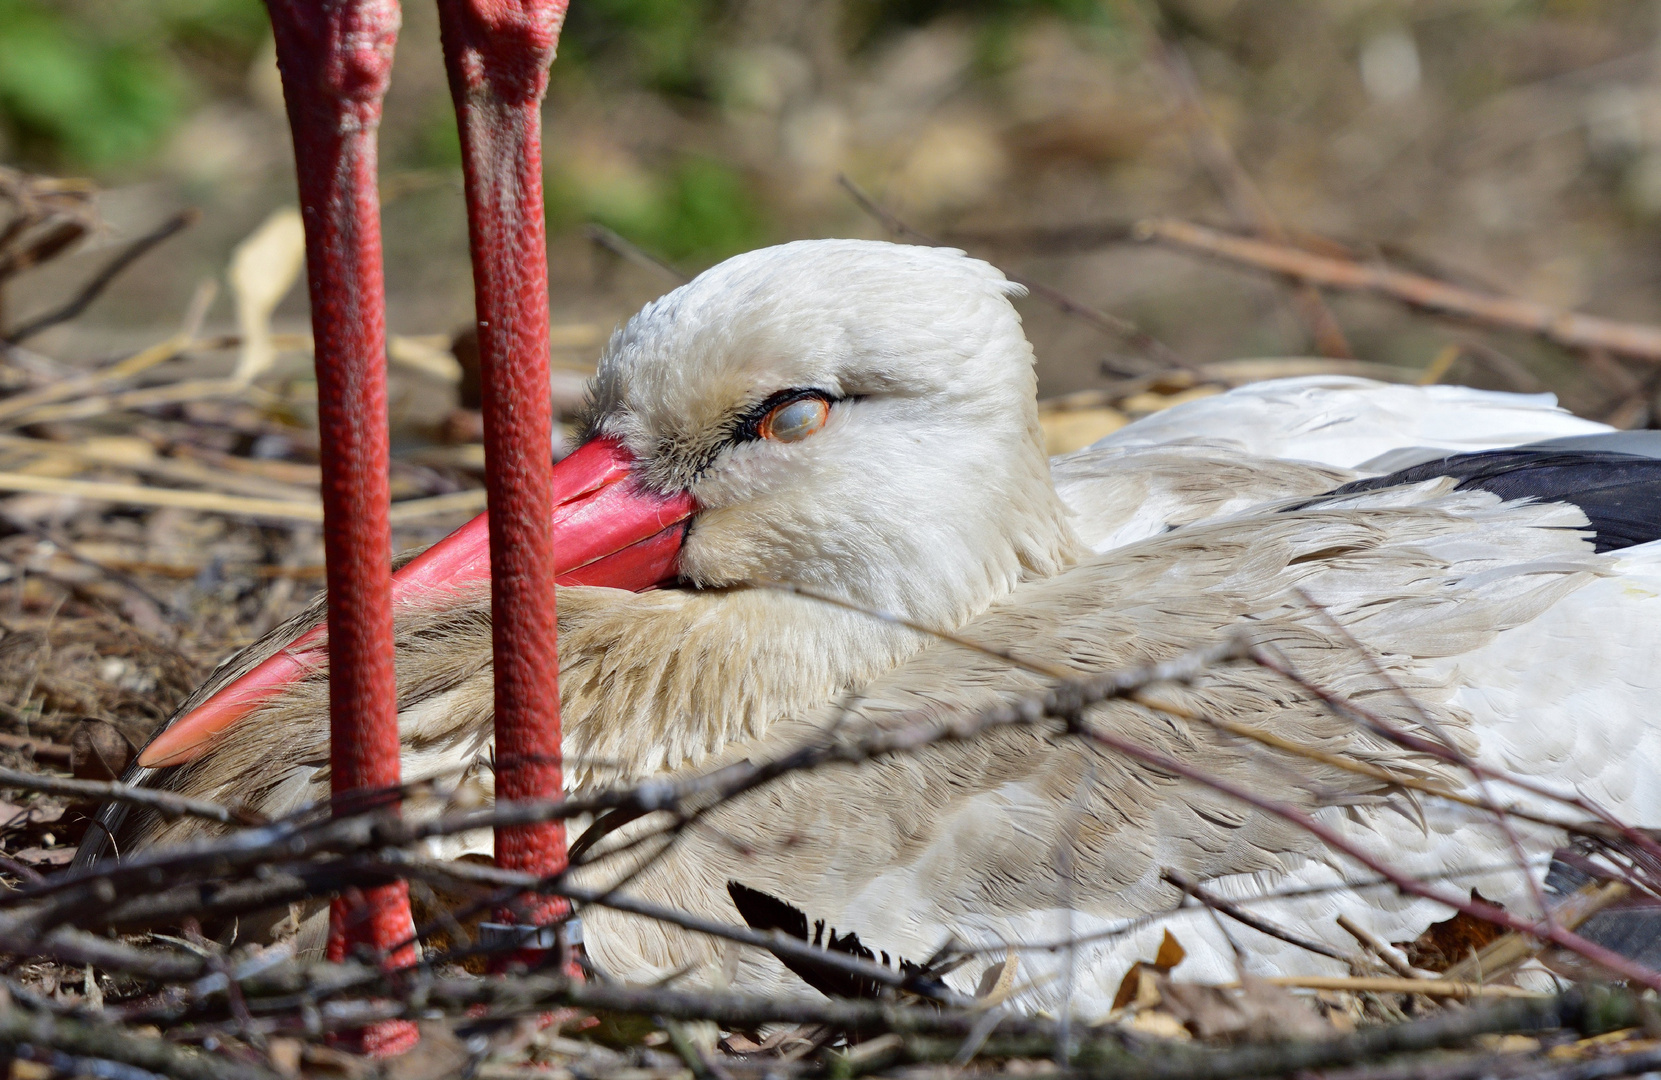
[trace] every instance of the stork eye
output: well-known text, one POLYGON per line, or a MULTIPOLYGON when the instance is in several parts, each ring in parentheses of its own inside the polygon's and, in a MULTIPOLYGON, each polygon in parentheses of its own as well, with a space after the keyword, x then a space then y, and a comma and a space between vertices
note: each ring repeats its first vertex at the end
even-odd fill
POLYGON ((778 405, 764 417, 758 432, 763 438, 786 443, 799 441, 819 431, 827 422, 830 405, 824 398, 808 397, 778 405))

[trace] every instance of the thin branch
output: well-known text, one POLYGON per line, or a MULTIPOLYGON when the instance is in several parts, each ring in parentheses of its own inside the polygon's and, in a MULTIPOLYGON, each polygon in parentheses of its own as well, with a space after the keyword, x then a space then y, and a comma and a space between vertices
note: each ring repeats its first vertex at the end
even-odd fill
MULTIPOLYGON (((1175 102, 1178 121, 1186 130, 1192 154, 1216 185, 1237 224, 1277 243, 1287 243, 1287 235, 1277 216, 1218 128, 1205 107, 1195 73, 1180 45, 1151 24, 1143 26, 1152 44, 1157 65, 1175 102)), ((1342 329, 1318 289, 1308 283, 1299 283, 1295 290, 1295 308, 1312 333, 1317 351, 1324 356, 1342 359, 1355 358, 1342 329)), ((1133 4, 1126 5, 1133 14, 1140 14, 1140 9, 1133 4)))
POLYGON ((1091 725, 1080 711, 1055 714, 1068 722, 1069 730, 1155 769, 1167 771, 1228 796, 1296 826, 1338 852, 1390 880, 1400 892, 1438 902, 1470 916, 1546 940, 1563 947, 1622 977, 1653 989, 1661 990, 1661 974, 1561 927, 1532 922, 1485 902, 1475 901, 1431 887, 1398 870, 1353 843, 1340 832, 1294 806, 1221 779, 1176 758, 1143 747, 1131 741, 1091 725))
POLYGON ((3 340, 8 344, 18 344, 46 329, 77 317, 127 268, 158 245, 196 222, 200 217, 200 210, 188 208, 176 213, 150 232, 135 239, 125 246, 66 303, 29 321, 5 334, 3 340))
POLYGON ((1355 967, 1355 958, 1322 943, 1296 934, 1244 910, 1238 905, 1206 889, 1187 875, 1173 868, 1165 868, 1161 875, 1164 880, 1175 886, 1208 908, 1221 913, 1259 932, 1310 952, 1325 956, 1355 967))
MULTIPOLYGON (((1171 366, 1191 371, 1198 370, 1164 344, 1130 321, 1075 300, 1055 288, 1029 278, 1004 271, 1007 279, 1028 289, 1031 294, 1049 303, 1064 313, 1087 322, 1103 333, 1121 340, 1152 358, 1171 366)), ((927 246, 949 246, 911 226, 875 201, 843 173, 837 180, 860 208, 875 218, 894 234, 927 246)))
POLYGON ((1337 924, 1348 933, 1371 954, 1375 956, 1391 969, 1404 978, 1419 979, 1423 978, 1391 947, 1367 929, 1354 921, 1346 914, 1340 913, 1337 917, 1337 924))
POLYGON ((1520 838, 1505 812, 1492 797, 1489 782, 1475 767, 1474 763, 1442 725, 1378 660, 1325 606, 1320 604, 1301 586, 1295 592, 1366 665, 1369 671, 1393 690, 1410 708, 1422 724, 1436 736, 1474 780, 1483 808, 1490 812, 1496 825, 1511 848, 1524 885, 1534 902, 1541 919, 1549 925, 1556 921, 1540 883, 1528 869, 1526 852, 1520 838))
POLYGON ((179 1047, 163 1038, 134 1036, 111 1024, 102 1024, 13 1008, 0 1010, 0 1051, 14 1057, 22 1047, 46 1047, 67 1055, 116 1062, 153 1073, 188 1080, 277 1080, 276 1074, 263 1069, 179 1047))
POLYGON ((584 235, 595 246, 643 267, 658 271, 680 284, 686 284, 692 277, 665 260, 653 254, 609 228, 597 223, 589 223, 583 229, 584 235))
POLYGON ((1603 349, 1607 352, 1652 363, 1661 363, 1661 328, 1566 311, 1532 301, 1474 290, 1382 265, 1322 255, 1272 241, 1236 235, 1179 220, 1161 218, 1139 222, 1132 233, 1139 240, 1158 243, 1309 284, 1351 292, 1381 295, 1431 314, 1534 335, 1573 350, 1603 349))
POLYGON ((0 767, 0 786, 85 799, 97 799, 128 803, 149 808, 169 818, 194 817, 222 824, 263 825, 267 821, 258 815, 245 810, 235 810, 204 800, 194 799, 163 790, 135 787, 123 783, 72 779, 0 767))

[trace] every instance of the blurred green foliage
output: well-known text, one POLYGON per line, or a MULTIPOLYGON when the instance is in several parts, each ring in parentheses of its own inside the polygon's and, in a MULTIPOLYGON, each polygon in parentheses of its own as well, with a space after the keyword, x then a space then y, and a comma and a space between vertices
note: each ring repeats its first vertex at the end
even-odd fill
MULTIPOLYGON (((269 33, 262 0, 0 0, 0 144, 8 157, 43 170, 108 174, 152 155, 190 110, 218 96, 242 94, 250 64, 269 33)), ((709 261, 764 241, 770 231, 757 193, 744 172, 709 156, 680 156, 627 169, 627 175, 575 175, 550 162, 548 206, 553 226, 595 219, 669 258, 709 261)), ((579 0, 571 5, 554 77, 608 92, 644 88, 691 109, 719 107, 725 41, 742 9, 734 0, 579 0)), ((982 69, 998 69, 1010 26, 1028 16, 1056 14, 1080 23, 1102 21, 1100 0, 847 0, 840 14, 840 33, 849 49, 869 48, 888 35, 951 14, 976 21, 982 69)), ((447 99, 434 105, 388 161, 444 170, 459 166, 459 148, 447 99)))
POLYGON ((590 67, 603 61, 609 80, 637 83, 662 92, 697 98, 708 97, 711 89, 713 54, 709 46, 727 5, 718 0, 577 0, 568 11, 560 48, 561 67, 590 67))
POLYGON ((182 116, 191 98, 216 89, 212 83, 239 76, 264 35, 264 9, 258 0, 130 0, 83 5, 42 0, 0 0, 0 126, 15 157, 50 167, 100 170, 119 165, 150 152, 182 116))
POLYGON ((659 172, 613 177, 585 177, 554 167, 548 177, 546 198, 550 229, 584 220, 598 221, 663 258, 709 263, 765 242, 768 228, 746 176, 727 164, 702 156, 684 156, 659 172))

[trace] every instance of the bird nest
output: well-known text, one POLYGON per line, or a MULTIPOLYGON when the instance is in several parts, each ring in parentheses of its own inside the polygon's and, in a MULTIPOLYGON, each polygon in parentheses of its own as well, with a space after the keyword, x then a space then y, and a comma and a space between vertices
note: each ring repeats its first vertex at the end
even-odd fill
MULTIPOLYGON (((176 331, 147 348, 87 371, 30 349, 30 339, 81 311, 115 274, 189 222, 187 214, 118 249, 106 267, 56 307, 4 325, 0 414, 0 706, 0 862, 1 1048, 15 1075, 250 1077, 313 1075, 711 1078, 995 1073, 1197 1079, 1331 1072, 1350 1077, 1614 1076, 1661 1069, 1661 1024, 1648 991, 1583 983, 1554 994, 1523 991, 1505 977, 1542 948, 1537 937, 1465 912, 1399 948, 1356 929, 1350 976, 1201 985, 1182 978, 1183 943, 1175 938, 1125 972, 1112 1016, 1095 1027, 1006 1009, 1023 984, 1016 952, 989 965, 974 996, 952 992, 940 978, 951 951, 911 967, 886 965, 853 938, 808 939, 802 912, 775 912, 770 927, 714 925, 670 909, 640 913, 771 952, 810 983, 850 988, 856 998, 745 995, 577 979, 567 946, 528 956, 480 937, 479 915, 530 890, 584 904, 616 902, 558 878, 539 880, 468 862, 438 864, 413 855, 418 838, 514 820, 572 819, 615 810, 668 810, 676 822, 789 771, 982 734, 1028 715, 1019 709, 734 769, 682 789, 619 789, 587 801, 465 809, 420 830, 377 806, 268 823, 241 810, 122 789, 115 783, 144 741, 226 652, 257 638, 308 603, 322 584, 315 431, 284 355, 304 361, 307 342, 272 333, 269 314, 298 271, 297 224, 274 219, 239 248, 230 271, 241 327, 236 335, 203 336, 212 290, 201 291, 176 331), (425 952, 416 966, 389 971, 369 955, 328 962, 301 955, 281 932, 257 942, 238 935, 239 918, 393 880, 413 881, 425 952), (167 814, 203 815, 230 827, 229 839, 81 873, 67 866, 95 802, 114 795, 167 814), (420 1047, 384 1066, 353 1051, 396 1018, 420 1023, 420 1047)), ((393 337, 393 359, 453 404, 406 438, 418 446, 394 467, 400 547, 427 543, 482 507, 476 402, 468 400, 470 344, 393 337)), ((1135 416, 1254 378, 1312 371, 1310 360, 1204 367, 1179 364, 1044 409, 1052 451, 1070 450, 1135 416)), ((0 286, 100 231, 88 186, 0 171, 0 196, 12 216, 0 242, 0 286)), ((1232 641, 1155 671, 1119 673, 1059 690, 1033 708, 1068 725, 1085 702, 1249 657, 1232 641)), ((1587 882, 1557 913, 1565 928, 1655 881, 1649 850, 1639 838, 1594 853, 1628 880, 1587 882)), ((1194 904, 1251 926, 1251 916, 1192 882, 1171 881, 1194 904)), ((592 330, 564 328, 565 342, 594 342, 592 330)))

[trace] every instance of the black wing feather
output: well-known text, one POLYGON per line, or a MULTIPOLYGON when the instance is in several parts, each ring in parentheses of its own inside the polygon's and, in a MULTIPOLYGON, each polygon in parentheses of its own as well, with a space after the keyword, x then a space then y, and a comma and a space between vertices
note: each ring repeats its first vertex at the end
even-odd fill
POLYGON ((1453 455, 1380 476, 1352 482, 1325 494, 1322 500, 1447 477, 1456 478, 1458 489, 1486 489, 1506 500, 1531 499, 1542 502, 1569 502, 1579 507, 1587 515, 1596 552, 1606 552, 1661 539, 1661 458, 1599 450, 1558 450, 1541 446, 1453 455))

